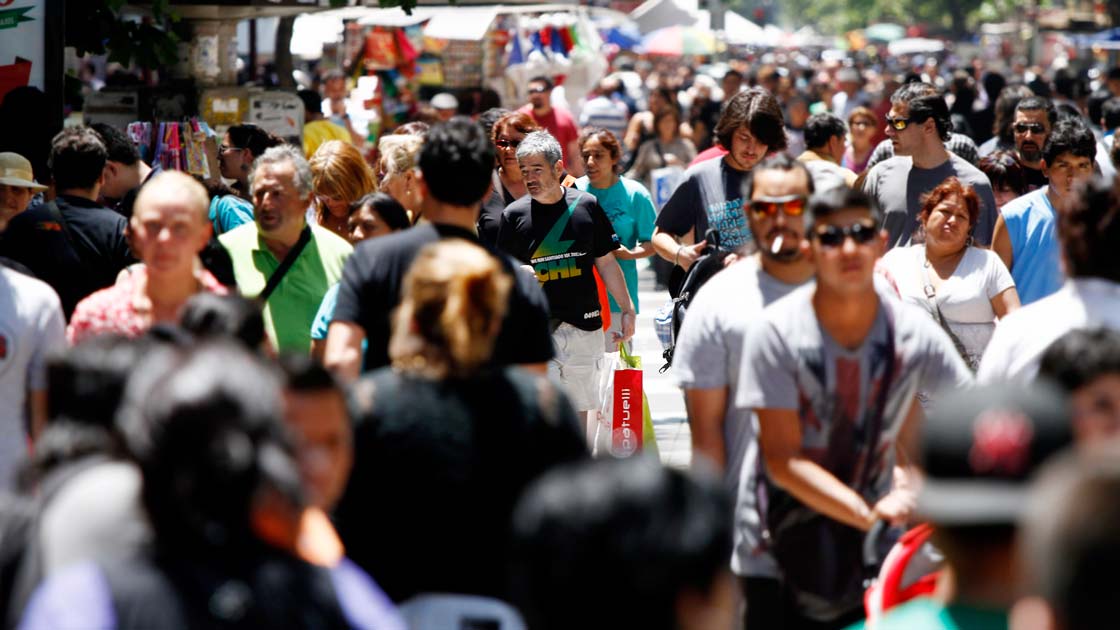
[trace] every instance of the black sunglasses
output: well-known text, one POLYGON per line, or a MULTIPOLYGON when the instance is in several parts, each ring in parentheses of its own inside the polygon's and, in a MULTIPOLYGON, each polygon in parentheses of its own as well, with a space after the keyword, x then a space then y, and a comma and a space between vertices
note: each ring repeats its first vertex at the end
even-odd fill
POLYGON ((1040 123, 1014 123, 1013 128, 1015 133, 1024 134, 1030 132, 1036 135, 1041 135, 1045 133, 1045 127, 1040 123))
POLYGON ((814 231, 813 234, 823 247, 838 247, 842 245, 847 237, 851 237, 854 243, 858 245, 866 244, 875 238, 879 227, 874 223, 855 223, 846 227, 831 225, 825 226, 814 231))
POLYGON ((495 146, 503 148, 517 148, 521 142, 520 140, 516 140, 500 139, 495 142, 495 146))

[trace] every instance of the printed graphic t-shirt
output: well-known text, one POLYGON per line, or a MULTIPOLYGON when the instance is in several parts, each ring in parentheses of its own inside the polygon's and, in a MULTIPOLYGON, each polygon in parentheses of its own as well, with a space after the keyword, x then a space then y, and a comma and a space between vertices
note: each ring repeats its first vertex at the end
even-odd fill
POLYGON ((527 195, 510 204, 503 213, 498 236, 499 248, 521 261, 532 266, 549 302, 551 317, 585 330, 597 330, 602 327, 601 311, 593 271, 595 259, 618 249, 619 241, 606 214, 593 196, 573 188, 566 188, 562 199, 554 204, 541 204, 527 195))
POLYGON ((721 245, 727 248, 735 249, 751 241, 752 237, 743 208, 742 193, 742 181, 745 173, 728 166, 725 159, 702 162, 691 167, 685 172, 684 179, 675 191, 658 216, 656 226, 662 231, 679 237, 695 227, 695 243, 703 240, 708 229, 713 228, 719 231, 721 245))

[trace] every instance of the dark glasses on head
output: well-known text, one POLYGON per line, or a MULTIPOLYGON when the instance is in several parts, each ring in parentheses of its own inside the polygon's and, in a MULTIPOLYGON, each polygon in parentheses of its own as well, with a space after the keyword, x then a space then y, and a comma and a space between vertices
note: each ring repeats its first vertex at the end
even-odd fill
POLYGON ((873 223, 855 223, 846 227, 830 225, 819 228, 813 232, 813 235, 823 247, 839 247, 849 237, 857 244, 865 244, 871 241, 877 234, 878 226, 873 223))
POLYGON ((752 199, 749 203, 750 210, 757 216, 775 216, 780 210, 788 216, 801 216, 803 213, 807 204, 807 197, 799 195, 790 195, 782 197, 765 197, 757 199, 752 199))
POLYGON ((507 148, 517 148, 521 141, 519 140, 500 139, 495 142, 496 147, 507 148))
POLYGON ((1045 131, 1045 127, 1039 123, 1014 123, 1013 128, 1015 133, 1024 134, 1029 132, 1037 135, 1042 135, 1045 131))

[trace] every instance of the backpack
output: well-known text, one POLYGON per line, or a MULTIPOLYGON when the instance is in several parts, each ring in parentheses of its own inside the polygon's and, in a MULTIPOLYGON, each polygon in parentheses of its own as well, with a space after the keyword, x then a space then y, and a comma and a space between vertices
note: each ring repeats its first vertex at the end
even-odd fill
POLYGON ((671 341, 663 353, 665 364, 658 370, 663 374, 671 365, 674 351, 687 310, 698 291, 710 278, 723 269, 725 260, 732 251, 721 246, 719 232, 714 228, 708 230, 705 235, 706 246, 701 255, 685 274, 678 292, 672 300, 672 331, 671 341))

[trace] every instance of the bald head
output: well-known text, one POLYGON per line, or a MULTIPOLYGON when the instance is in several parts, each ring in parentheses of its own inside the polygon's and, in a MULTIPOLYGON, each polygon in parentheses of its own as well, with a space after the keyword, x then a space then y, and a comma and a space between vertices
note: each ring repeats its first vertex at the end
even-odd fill
POLYGON ((187 277, 192 274, 194 258, 205 246, 210 237, 211 229, 209 218, 209 197, 204 187, 190 176, 176 171, 166 171, 157 175, 141 188, 136 200, 130 225, 133 251, 146 265, 150 274, 169 274, 187 277))
POLYGON ((163 171, 155 176, 141 188, 133 207, 138 208, 148 204, 170 199, 180 201, 194 210, 202 222, 208 221, 210 200, 205 187, 192 177, 179 171, 163 171))

